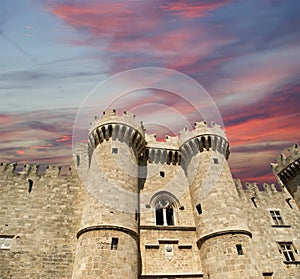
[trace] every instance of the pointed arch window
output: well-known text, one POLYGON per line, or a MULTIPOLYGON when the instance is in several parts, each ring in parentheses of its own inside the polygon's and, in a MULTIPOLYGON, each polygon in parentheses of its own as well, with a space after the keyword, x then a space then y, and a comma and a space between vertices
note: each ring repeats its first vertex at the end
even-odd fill
POLYGON ((179 203, 176 197, 170 193, 164 191, 156 194, 152 197, 151 201, 152 205, 155 210, 155 221, 156 225, 169 226, 174 226, 176 218, 175 217, 175 213, 179 203))

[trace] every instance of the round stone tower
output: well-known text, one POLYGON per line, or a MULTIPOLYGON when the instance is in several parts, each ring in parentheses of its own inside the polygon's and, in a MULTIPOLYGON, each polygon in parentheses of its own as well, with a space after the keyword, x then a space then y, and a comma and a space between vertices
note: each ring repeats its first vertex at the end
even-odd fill
POLYGON ((224 131, 217 125, 212 122, 212 127, 208 127, 205 122, 197 122, 193 131, 184 130, 180 132, 180 136, 181 164, 188 178, 191 198, 195 221, 197 236, 197 244, 199 249, 202 266, 205 278, 215 279, 232 278, 262 278, 262 275, 258 273, 254 258, 252 253, 250 244, 252 235, 248 228, 246 216, 244 215, 241 202, 238 195, 227 161, 229 154, 229 146, 224 131))
POLYGON ((280 185, 286 187, 295 200, 300 209, 300 150, 297 144, 295 144, 290 148, 288 148, 288 157, 282 152, 277 159, 277 163, 271 165, 273 171, 280 185))
POLYGON ((129 279, 138 278, 139 270, 139 244, 138 221, 138 158, 143 153, 145 146, 144 128, 141 123, 136 122, 133 115, 125 112, 122 116, 117 116, 115 110, 104 113, 102 117, 94 121, 91 126, 88 139, 88 172, 85 183, 87 190, 86 199, 82 215, 81 228, 77 233, 78 241, 75 254, 75 260, 72 279, 119 278, 129 279))

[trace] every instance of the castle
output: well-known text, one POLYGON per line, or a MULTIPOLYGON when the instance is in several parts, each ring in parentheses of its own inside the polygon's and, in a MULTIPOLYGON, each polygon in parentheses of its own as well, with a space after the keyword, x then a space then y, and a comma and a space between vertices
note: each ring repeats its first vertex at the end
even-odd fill
POLYGON ((105 112, 91 124, 87 144, 78 144, 74 153, 74 161, 67 174, 62 174, 59 167, 49 166, 44 173, 39 172, 37 165, 25 165, 22 171, 16 171, 16 164, 1 164, 0 175, 1 202, 0 215, 0 279, 20 278, 40 279, 44 278, 87 279, 104 278, 113 279, 204 278, 208 279, 244 278, 266 278, 289 279, 300 278, 300 151, 296 145, 289 149, 289 157, 281 154, 272 168, 279 185, 267 184, 258 186, 254 183, 243 184, 238 180, 233 179, 227 161, 229 154, 229 145, 224 131, 216 124, 209 126, 202 122, 196 122, 193 130, 183 129, 177 137, 166 136, 165 142, 157 141, 155 135, 147 135, 142 124, 137 122, 132 114, 125 112, 120 116, 114 110, 105 112))

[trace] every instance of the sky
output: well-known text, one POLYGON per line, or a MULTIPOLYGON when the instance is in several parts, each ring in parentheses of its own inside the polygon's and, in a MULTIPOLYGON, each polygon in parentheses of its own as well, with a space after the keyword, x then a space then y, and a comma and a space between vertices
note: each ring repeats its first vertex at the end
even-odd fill
MULTIPOLYGON (((211 97, 221 115, 231 149, 229 161, 234 177, 245 181, 274 183, 275 179, 271 171, 270 164, 286 148, 299 141, 300 123, 300 2, 296 0, 256 0, 248 1, 214 0, 210 1, 122 0, 73 0, 1 0, 0 8, 0 161, 8 162, 69 165, 72 157, 72 134, 74 121, 78 110, 97 85, 112 76, 124 71, 144 67, 159 67, 177 71, 197 81, 211 97)), ((163 137, 163 133, 175 134, 182 129, 182 122, 196 120, 190 117, 191 105, 184 101, 184 95, 179 99, 161 90, 140 90, 119 99, 113 103, 117 109, 138 112, 138 119, 150 119, 156 115, 156 125, 148 123, 148 131, 153 132, 157 127, 159 136, 163 137), (178 121, 171 116, 174 111, 185 121, 178 121), (166 119, 169 121, 160 123, 158 119, 166 119)), ((98 92, 100 115, 110 97, 106 90, 98 92)), ((201 94, 195 93, 192 99, 196 100, 192 105, 201 111, 205 105, 201 94)), ((88 129, 90 120, 86 119, 88 129)))

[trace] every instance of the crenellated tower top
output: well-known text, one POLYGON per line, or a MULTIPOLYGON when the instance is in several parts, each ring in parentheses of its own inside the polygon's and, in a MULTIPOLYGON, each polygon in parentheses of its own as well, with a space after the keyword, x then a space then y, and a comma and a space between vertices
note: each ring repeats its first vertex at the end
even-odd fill
POLYGON ((191 139, 192 138, 199 137, 199 135, 212 135, 221 137, 227 140, 225 132, 221 127, 221 126, 217 124, 214 122, 211 123, 211 127, 209 127, 205 121, 200 121, 202 122, 195 122, 194 125, 194 129, 190 132, 186 126, 181 132, 180 130, 180 145, 183 145, 186 141, 191 139))
POLYGON ((287 149, 288 151, 288 156, 287 156, 283 153, 280 154, 277 159, 276 158, 277 163, 271 163, 271 167, 276 177, 278 177, 283 184, 285 184, 295 177, 300 174, 300 149, 299 149, 297 144, 294 144, 293 146, 287 149))
POLYGON ((91 159, 91 157, 94 150, 98 145, 105 141, 108 141, 111 137, 113 140, 117 139, 128 144, 136 153, 139 157, 143 152, 146 144, 145 139, 145 129, 142 123, 135 120, 135 115, 131 113, 125 111, 121 116, 118 116, 115 109, 108 111, 104 111, 101 117, 96 116, 94 121, 92 122, 89 130, 88 143, 88 150, 89 162, 91 159))
POLYGON ((113 109, 111 110, 105 111, 104 110, 102 115, 100 116, 95 116, 95 120, 91 123, 90 130, 89 128, 90 133, 98 127, 107 124, 122 124, 130 126, 135 129, 139 132, 144 136, 144 134, 145 130, 142 122, 137 122, 134 114, 130 112, 124 111, 122 115, 117 115, 116 111, 117 110, 113 109))
POLYGON ((223 155, 227 160, 229 156, 229 146, 225 132, 220 126, 213 122, 212 122, 210 128, 203 120, 202 122, 196 122, 194 125, 194 130, 191 131, 190 132, 186 126, 180 133, 180 147, 182 159, 186 165, 190 161, 191 157, 199 152, 211 150, 215 151, 223 155))

